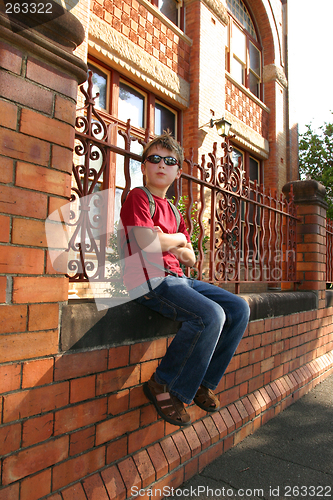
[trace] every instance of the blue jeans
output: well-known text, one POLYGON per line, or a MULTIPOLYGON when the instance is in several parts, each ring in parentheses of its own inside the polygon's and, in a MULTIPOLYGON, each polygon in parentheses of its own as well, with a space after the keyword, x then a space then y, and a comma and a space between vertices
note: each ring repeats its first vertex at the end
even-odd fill
POLYGON ((167 276, 152 290, 135 300, 140 303, 168 318, 181 322, 181 327, 172 341, 155 373, 155 382, 163 384, 167 384, 169 392, 185 403, 190 404, 201 384, 215 391, 245 331, 249 318, 250 311, 247 302, 240 297, 211 284, 185 277, 181 278, 167 276))

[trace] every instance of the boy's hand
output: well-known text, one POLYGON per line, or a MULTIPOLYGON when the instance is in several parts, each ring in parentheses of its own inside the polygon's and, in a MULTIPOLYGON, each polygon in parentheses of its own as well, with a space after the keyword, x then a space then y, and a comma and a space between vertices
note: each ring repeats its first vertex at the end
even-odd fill
POLYGON ((182 248, 186 246, 187 245, 187 241, 185 235, 182 233, 176 233, 172 234, 164 233, 160 226, 154 226, 153 230, 157 233, 159 234, 159 237, 163 251, 170 251, 172 254, 175 248, 182 248), (169 247, 167 246, 169 243, 169 247))
POLYGON ((193 267, 196 261, 196 258, 191 243, 187 242, 186 246, 178 247, 174 248, 170 250, 171 253, 176 256, 180 263, 188 267, 193 267))
POLYGON ((191 243, 189 243, 183 233, 176 233, 172 234, 164 233, 162 229, 158 226, 154 226, 153 229, 138 227, 134 228, 134 235, 140 247, 147 252, 166 252, 168 251, 175 255, 180 262, 186 266, 191 267, 195 264, 196 260, 194 252, 191 243))

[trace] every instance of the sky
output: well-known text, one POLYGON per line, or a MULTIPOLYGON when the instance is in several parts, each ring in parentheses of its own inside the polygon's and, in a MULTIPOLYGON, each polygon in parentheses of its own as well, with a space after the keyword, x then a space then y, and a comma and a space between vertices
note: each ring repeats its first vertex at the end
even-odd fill
POLYGON ((288 0, 289 77, 290 95, 290 122, 299 122, 299 133, 305 133, 305 125, 312 122, 312 127, 315 131, 325 122, 333 122, 333 98, 333 0, 288 0))

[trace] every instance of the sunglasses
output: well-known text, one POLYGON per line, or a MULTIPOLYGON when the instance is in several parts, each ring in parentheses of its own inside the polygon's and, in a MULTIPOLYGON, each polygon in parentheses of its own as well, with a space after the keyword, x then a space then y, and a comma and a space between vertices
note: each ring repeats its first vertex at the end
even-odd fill
POLYGON ((159 155, 154 154, 156 155, 151 155, 147 157, 144 161, 148 161, 151 163, 156 164, 160 163, 160 162, 162 158, 166 166, 173 166, 180 163, 179 162, 175 157, 169 156, 163 157, 159 155))

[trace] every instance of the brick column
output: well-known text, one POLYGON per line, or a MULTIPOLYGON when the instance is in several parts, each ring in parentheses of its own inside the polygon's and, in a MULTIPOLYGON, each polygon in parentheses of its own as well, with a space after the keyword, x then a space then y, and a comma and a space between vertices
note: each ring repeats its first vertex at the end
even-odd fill
POLYGON ((297 228, 297 278, 299 290, 314 290, 319 292, 320 307, 325 307, 326 273, 326 211, 327 205, 324 198, 326 192, 324 186, 314 180, 301 180, 288 183, 283 187, 283 192, 287 198, 290 193, 290 189, 292 184, 295 199, 295 203, 298 208, 297 213, 299 220, 297 228))
MULTIPOLYGON (((9 20, 0 9, 0 160, 1 166, 0 189, 0 304, 0 364, 58 353, 58 342, 59 302, 66 301, 68 296, 68 279, 53 270, 48 257, 45 229, 45 221, 49 214, 68 201, 70 193, 77 88, 86 78, 86 64, 72 53, 84 38, 84 31, 79 21, 63 8, 56 19, 35 18, 33 29, 24 25, 24 17, 9 20)), ((1 377, 0 392, 12 390, 14 380, 19 381, 18 365, 0 365, 1 377)), ((52 4, 54 8, 59 10, 59 5, 52 4)), ((26 22, 31 26, 31 19, 26 22)))

